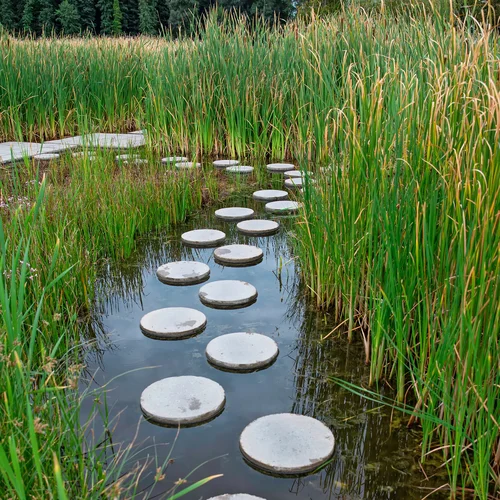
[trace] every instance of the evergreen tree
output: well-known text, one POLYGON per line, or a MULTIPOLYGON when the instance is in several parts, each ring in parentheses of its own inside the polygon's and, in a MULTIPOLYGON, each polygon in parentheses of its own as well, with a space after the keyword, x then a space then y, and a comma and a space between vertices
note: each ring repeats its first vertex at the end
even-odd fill
POLYGON ((108 35, 112 34, 113 26, 113 0, 98 0, 98 5, 100 13, 100 29, 99 33, 103 35, 108 35))
POLYGON ((15 19, 14 9, 11 0, 0 0, 0 26, 2 26, 8 30, 14 30, 16 26, 15 19))
POLYGON ((197 4, 195 0, 170 0, 169 5, 169 24, 175 33, 181 30, 184 32, 189 32, 190 24, 198 14, 197 4))
POLYGON ((26 0, 23 10, 22 19, 22 27, 25 31, 30 32, 35 32, 36 30, 35 19, 36 21, 36 0, 26 0))
POLYGON ((57 18, 61 26, 63 34, 69 35, 78 34, 81 30, 81 22, 80 15, 76 6, 68 0, 63 0, 58 9, 56 13, 57 18))
POLYGON ((53 0, 40 0, 40 8, 39 19, 38 19, 41 30, 45 33, 49 35, 51 34, 55 27, 55 6, 53 0))
POLYGON ((89 30, 87 31, 94 32, 96 29, 96 10, 94 0, 75 0, 74 3, 76 6, 79 14, 80 20, 80 27, 82 31, 89 30))
POLYGON ((157 21, 156 10, 154 7, 152 0, 139 0, 139 30, 142 34, 146 34, 153 35, 157 33, 157 21))
POLYGON ((113 0, 113 13, 112 30, 112 34, 115 36, 119 36, 122 32, 122 18, 123 18, 120 6, 119 0, 113 0))

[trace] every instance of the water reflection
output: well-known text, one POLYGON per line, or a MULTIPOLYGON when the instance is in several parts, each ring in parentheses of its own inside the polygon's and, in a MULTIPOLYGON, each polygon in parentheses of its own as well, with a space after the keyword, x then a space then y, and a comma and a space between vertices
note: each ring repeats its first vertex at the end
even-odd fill
MULTIPOLYGON (((147 470, 139 489, 148 489, 158 464, 173 457, 166 477, 149 494, 161 495, 170 490, 177 479, 185 476, 203 462, 209 461, 193 473, 190 480, 195 481, 209 475, 223 473, 224 477, 210 483, 186 498, 206 498, 224 493, 246 492, 272 500, 291 499, 416 499, 425 496, 419 486, 431 487, 436 485, 425 483, 418 469, 418 435, 405 427, 403 418, 335 385, 328 377, 337 376, 358 384, 366 384, 369 370, 363 363, 363 349, 361 344, 348 344, 340 331, 325 341, 320 339, 335 327, 335 318, 314 311, 304 298, 290 246, 295 218, 280 218, 283 228, 276 236, 258 238, 246 237, 236 231, 235 225, 216 220, 211 208, 168 233, 142 239, 131 259, 119 267, 107 264, 98 283, 98 301, 95 312, 94 330, 89 332, 93 339, 87 358, 90 388, 108 385, 107 401, 112 414, 118 416, 113 424, 113 441, 124 446, 135 438, 134 460, 146 461, 155 455, 155 461, 147 470), (303 478, 277 478, 258 472, 246 464, 239 450, 239 435, 245 426, 257 417, 280 412, 294 412, 318 418, 334 430, 336 449, 332 462, 320 471, 303 478), (227 402, 224 412, 208 424, 179 431, 152 425, 143 420, 138 399, 144 387, 161 378, 187 374, 209 377, 225 387, 227 402), (168 261, 192 259, 207 263, 211 268, 211 279, 242 279, 257 287, 259 295, 257 302, 248 308, 239 310, 214 310, 201 305, 197 295, 200 285, 173 287, 159 283, 155 269, 168 261), (266 334, 278 343, 280 355, 270 368, 253 373, 233 373, 215 369, 205 359, 204 350, 209 341, 220 335, 239 331, 248 331, 266 334), (139 328, 140 318, 149 311, 168 306, 193 307, 202 310, 208 317, 208 327, 202 334, 179 342, 157 341, 144 337, 139 328), (247 243, 259 246, 264 252, 263 262, 245 269, 224 267, 213 262, 213 249, 188 248, 180 243, 180 233, 202 227, 225 230, 228 243, 247 243)), ((263 205, 254 203, 249 194, 233 204, 255 208, 264 218, 263 205)), ((102 428, 97 420, 92 428, 98 435, 102 428)), ((90 400, 85 408, 88 415, 93 409, 90 400)))

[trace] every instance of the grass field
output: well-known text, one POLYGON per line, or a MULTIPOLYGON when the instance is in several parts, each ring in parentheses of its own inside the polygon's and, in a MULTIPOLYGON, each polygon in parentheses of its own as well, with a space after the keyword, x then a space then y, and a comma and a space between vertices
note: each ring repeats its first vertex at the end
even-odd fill
MULTIPOLYGON (((324 20, 291 23, 277 30, 228 18, 221 26, 210 19, 199 40, 168 41, 164 39, 0 40, 0 140, 46 140, 91 130, 118 131, 147 128, 148 155, 168 151, 193 155, 216 154, 293 159, 317 172, 317 183, 305 186, 305 209, 296 233, 296 251, 306 283, 319 308, 333 308, 351 336, 363 339, 371 368, 372 389, 384 382, 395 388, 397 405, 410 412, 409 423, 423 426, 422 461, 438 459, 448 471, 450 497, 496 498, 500 483, 500 379, 499 298, 500 137, 499 48, 497 32, 484 30, 472 19, 451 24, 436 16, 412 19, 349 10, 324 20)), ((1 181, 2 213, 0 295, 4 330, 0 390, 4 394, 0 456, 2 485, 12 497, 27 498, 49 490, 61 498, 112 496, 113 478, 120 476, 121 459, 105 473, 94 446, 82 443, 76 394, 70 390, 79 369, 78 348, 77 320, 91 305, 96 262, 104 258, 126 258, 132 250, 135 235, 171 224, 202 204, 201 186, 214 196, 217 189, 210 175, 191 180, 164 176, 160 166, 117 170, 111 158, 95 162, 64 163, 50 171, 44 185, 28 163, 1 181), (67 457, 87 457, 74 462, 67 457)), ((375 398, 368 388, 353 388, 375 398)))

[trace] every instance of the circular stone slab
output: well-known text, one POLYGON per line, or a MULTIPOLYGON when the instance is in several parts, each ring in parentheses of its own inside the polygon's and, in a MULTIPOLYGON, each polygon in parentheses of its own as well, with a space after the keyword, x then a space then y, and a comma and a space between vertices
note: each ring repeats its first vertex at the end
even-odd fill
POLYGON ((276 201, 265 204, 265 210, 272 213, 286 213, 295 212, 299 210, 304 204, 294 201, 284 200, 286 201, 276 201))
POLYGON ((212 247, 217 246, 225 241, 226 236, 224 232, 218 230, 210 229, 200 229, 186 232, 181 235, 181 240, 187 245, 195 247, 212 247))
POLYGON ((207 500, 265 500, 265 499, 251 495, 247 494, 239 493, 237 494, 225 494, 214 497, 212 497, 207 500))
POLYGON ((254 168, 250 166, 246 166, 236 165, 237 166, 232 166, 225 169, 226 173, 239 174, 250 174, 253 172, 254 168))
POLYGON ((175 163, 176 168, 179 169, 186 169, 197 168, 201 167, 201 163, 185 161, 181 161, 183 162, 179 162, 175 163))
POLYGON ((258 419, 249 424, 243 431, 240 437, 240 449, 245 458, 258 467, 267 471, 284 475, 291 475, 312 472, 329 459, 333 455, 335 441, 332 433, 328 427, 316 419, 306 416, 286 413, 265 416, 258 419))
POLYGON ((176 261, 160 266, 157 271, 157 276, 160 281, 166 284, 173 285, 189 285, 201 283, 207 280, 210 275, 210 270, 209 266, 203 263, 194 261, 176 261))
POLYGON ((143 333, 150 338, 161 339, 180 339, 192 336, 204 330, 207 322, 206 316, 201 312, 195 309, 180 307, 170 307, 152 311, 141 318, 140 327, 143 333))
POLYGON ((164 164, 178 163, 181 162, 188 162, 188 158, 187 157, 177 156, 170 156, 172 157, 168 157, 162 158, 161 162, 164 164))
POLYGON ((228 167, 239 165, 239 161, 237 160, 225 159, 227 160, 217 160, 213 162, 213 165, 217 168, 224 168, 224 169, 228 167))
POLYGON ((225 391, 218 383, 207 378, 194 376, 180 376, 162 379, 150 385, 142 392, 140 402, 141 408, 146 417, 160 424, 173 425, 187 425, 205 422, 216 416, 223 410, 225 403, 225 391))
POLYGON ((34 155, 34 159, 38 161, 45 162, 47 162, 52 161, 57 159, 61 156, 60 155, 56 153, 40 153, 42 154, 38 154, 34 155))
POLYGON ((253 236, 265 236, 274 234, 279 231, 279 223, 271 220, 254 219, 254 220, 243 221, 238 223, 236 227, 237 227, 238 231, 246 235, 253 236))
POLYGON ((215 211, 215 216, 220 219, 228 221, 239 221, 253 218, 254 214, 253 210, 249 208, 237 207, 231 207, 219 209, 215 211))
POLYGON ((116 161, 125 160, 127 160, 136 159, 140 157, 136 154, 122 154, 120 155, 116 155, 115 158, 116 161))
POLYGON ((139 158, 130 158, 132 159, 124 160, 122 161, 123 165, 144 165, 148 164, 148 160, 147 159, 139 158))
POLYGON ((269 172, 273 172, 282 173, 290 170, 294 170, 295 169, 295 165, 286 163, 273 163, 267 165, 267 169, 269 172))
POLYGON ((217 337, 208 343, 206 350, 206 355, 209 362, 218 367, 237 371, 239 370, 244 371, 267 367, 277 358, 279 350, 275 341, 267 336, 255 333, 238 332, 217 337))
POLYGON ((260 201, 272 201, 283 200, 288 198, 288 192, 281 190, 273 190, 261 190, 253 192, 253 199, 260 201))
POLYGON ((284 183, 286 188, 292 189, 296 189, 302 187, 303 183, 303 178, 287 178, 284 183))
POLYGON ((256 288, 247 282, 234 280, 222 280, 209 283, 201 287, 199 291, 199 297, 202 303, 210 307, 221 309, 234 309, 248 306, 255 302, 258 294, 256 288))
POLYGON ((312 176, 314 172, 308 171, 291 170, 289 171, 284 172, 284 177, 287 178, 303 178, 307 176, 312 176))
POLYGON ((240 244, 235 244, 218 247, 214 252, 215 261, 220 264, 236 266, 243 266, 260 262, 263 257, 263 251, 259 248, 255 246, 240 244))

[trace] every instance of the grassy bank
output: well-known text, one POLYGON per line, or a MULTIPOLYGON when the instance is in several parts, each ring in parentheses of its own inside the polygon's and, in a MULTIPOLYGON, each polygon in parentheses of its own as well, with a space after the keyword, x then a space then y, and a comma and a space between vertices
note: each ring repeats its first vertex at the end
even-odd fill
MULTIPOLYGON (((250 28, 243 22, 208 23, 200 40, 167 41, 163 39, 15 40, 4 37, 0 46, 0 139, 49 139, 90 129, 121 131, 147 127, 150 150, 298 158, 302 164, 318 171, 318 183, 306 189, 302 224, 297 225, 297 253, 306 282, 319 308, 333 308, 352 336, 362 336, 374 386, 379 380, 395 387, 399 404, 409 404, 424 432, 422 461, 438 458, 448 471, 451 497, 474 494, 483 500, 498 495, 500 467, 499 416, 500 412, 499 265, 500 152, 499 44, 496 32, 484 32, 472 18, 452 26, 435 16, 428 19, 368 15, 353 10, 307 24, 292 23, 280 29, 250 28), (321 175, 319 166, 332 165, 321 175)), ((95 261, 104 256, 126 257, 133 248, 133 235, 177 220, 201 203, 198 188, 188 192, 185 180, 159 179, 158 169, 125 169, 117 176, 111 161, 83 164, 80 168, 60 167, 54 171, 35 224, 23 208, 9 209, 5 232, 12 236, 3 270, 14 277, 12 257, 18 244, 30 244, 28 263, 37 269, 23 296, 27 319, 19 322, 17 355, 27 367, 31 355, 56 396, 62 383, 41 368, 66 353, 75 334, 63 335, 90 301, 95 261), (43 304, 43 323, 34 319, 43 289, 72 265, 71 271, 48 289, 43 304), (49 271, 54 251, 58 254, 55 269, 49 271)), ((55 429, 44 472, 26 476, 41 492, 46 475, 57 488, 52 449, 67 471, 57 440, 61 431, 55 429)), ((34 176, 12 178, 3 193, 33 202, 40 187, 23 184, 34 176)), ((28 427, 18 432, 11 422, 3 444, 5 450, 23 449, 32 458, 28 427)), ((5 364, 6 381, 20 364, 9 358, 5 364)), ((5 290, 25 290, 18 283, 2 277, 5 290)), ((41 393, 53 411, 61 404, 41 393)), ((23 379, 26 388, 33 371, 25 369, 23 379)), ((87 463, 80 464, 79 475, 88 475, 87 463)), ((103 487, 97 475, 92 488, 103 487)), ((16 414, 25 416, 21 401, 16 414)))
MULTIPOLYGON (((151 166, 117 165, 113 153, 101 154, 96 161, 67 159, 50 166, 44 178, 32 163, 18 165, 14 170, 3 172, 0 193, 2 202, 0 232, 0 304, 2 311, 1 330, 0 388, 2 404, 0 451, 0 485, 5 498, 113 498, 133 496, 142 469, 134 467, 133 448, 108 447, 111 427, 103 398, 96 400, 95 415, 104 422, 106 433, 102 436, 93 436, 80 421, 78 379, 82 367, 80 345, 88 340, 81 337, 78 321, 88 313, 94 299, 93 286, 99 265, 107 258, 126 258, 134 249, 134 238, 139 234, 168 226, 183 219, 192 210, 201 206, 203 191, 215 189, 210 177, 183 175, 168 172, 157 162, 151 166)), ((160 465, 155 480, 162 480, 164 464, 160 465)))

